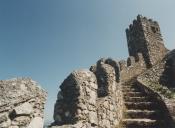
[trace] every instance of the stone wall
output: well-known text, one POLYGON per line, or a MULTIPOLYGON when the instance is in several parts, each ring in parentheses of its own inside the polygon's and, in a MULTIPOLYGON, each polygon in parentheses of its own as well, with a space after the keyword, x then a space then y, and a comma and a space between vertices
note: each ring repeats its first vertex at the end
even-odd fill
POLYGON ((136 56, 138 52, 139 53, 142 53, 145 61, 147 65, 147 67, 151 67, 164 57, 167 52, 167 50, 164 45, 164 42, 161 35, 160 28, 158 22, 154 21, 151 19, 147 19, 147 18, 140 15, 138 15, 136 20, 133 21, 133 24, 130 25, 128 29, 126 29, 127 40, 128 44, 129 55, 132 56, 136 56))
POLYGON ((175 88, 174 79, 175 81, 175 73, 174 75, 175 69, 174 71, 175 65, 175 50, 173 50, 169 52, 159 63, 155 65, 150 69, 149 69, 146 71, 141 75, 138 77, 144 81, 152 83, 159 84, 165 86, 169 88, 175 88))
POLYGON ((163 117, 165 117, 166 123, 167 121, 166 127, 170 128, 168 127, 174 128, 175 126, 175 100, 173 99, 169 99, 167 98, 163 95, 159 93, 152 88, 147 84, 139 79, 138 79, 136 83, 142 91, 147 93, 148 94, 153 98, 151 99, 156 99, 156 101, 159 105, 161 109, 160 110, 161 112, 163 117))
POLYGON ((175 63, 174 59, 175 57, 175 50, 173 50, 169 52, 161 62, 154 66, 150 69, 143 73, 144 74, 139 75, 137 79, 139 83, 140 83, 146 87, 150 89, 155 93, 156 93, 161 96, 162 99, 168 109, 169 112, 175 123, 175 90, 174 92, 175 87, 174 83, 175 79, 174 71, 175 63))
POLYGON ((3 128, 43 128, 44 106, 45 102, 47 93, 39 87, 36 82, 30 79, 26 78, 19 78, 17 79, 5 80, 1 80, 0 83, 0 127, 3 128))
POLYGON ((111 66, 108 64, 104 64, 106 63, 102 61, 104 60, 100 60, 97 62, 97 66, 95 71, 92 71, 96 76, 98 84, 98 97, 102 97, 110 95, 113 95, 114 91, 115 93, 116 87, 116 78, 115 69, 111 66))
MULTIPOLYGON (((157 99, 161 102, 162 106, 161 107, 165 109, 163 110, 168 110, 164 112, 166 115, 170 115, 167 118, 167 120, 169 123, 170 124, 173 126, 170 126, 174 128, 175 126, 175 98, 170 98, 166 96, 154 88, 156 87, 151 85, 151 84, 144 81, 143 82, 141 78, 136 79, 138 80, 138 84, 139 84, 141 88, 151 95, 154 95, 152 96, 157 97, 157 99)), ((169 92, 170 90, 165 89, 166 92, 169 92)), ((161 89, 161 85, 159 88, 161 89)), ((163 113, 163 111, 161 112, 163 113)))
MULTIPOLYGON (((131 56, 127 58, 127 61, 123 60, 122 60, 118 62, 111 58, 103 58, 98 61, 96 65, 91 66, 90 70, 94 72, 96 72, 97 68, 97 67, 101 67, 97 65, 104 64, 106 64, 111 66, 113 67, 115 72, 116 82, 125 82, 135 77, 136 77, 147 69, 147 67, 145 63, 144 59, 141 53, 138 53, 135 57, 131 56)), ((100 74, 97 78, 98 82, 99 81, 99 85, 103 85, 101 84, 100 83, 104 80, 101 80, 100 74)), ((98 73, 99 72, 95 73, 98 74, 98 73)), ((105 91, 107 90, 106 88, 105 91)), ((106 65, 102 65, 104 66, 106 65)), ((101 74, 101 71, 100 72, 101 74)))
MULTIPOLYGON (((160 83, 160 78, 163 74, 163 73, 165 70, 165 66, 166 62, 165 61, 161 61, 163 62, 156 64, 158 65, 154 65, 151 69, 149 69, 139 76, 138 78, 143 79, 141 80, 149 82, 154 83, 160 83)), ((165 80, 167 80, 163 78, 162 81, 165 80)))
POLYGON ((138 53, 136 57, 131 56, 129 57, 128 57, 127 61, 121 60, 120 62, 119 60, 120 70, 120 76, 121 82, 125 82, 133 78, 138 76, 140 74, 147 69, 146 66, 145 62, 141 53, 138 53))
POLYGON ((102 59, 97 62, 95 70, 94 68, 91 68, 92 72, 93 71, 97 78, 98 84, 98 94, 97 107, 98 105, 97 112, 99 124, 98 127, 101 128, 111 128, 119 126, 121 120, 123 115, 123 96, 120 84, 116 81, 118 81, 119 68, 118 65, 114 60, 110 59, 102 59))
POLYGON ((75 71, 69 75, 67 79, 65 79, 61 86, 60 85, 61 90, 58 94, 56 105, 55 103, 54 118, 55 122, 52 124, 52 128, 63 127, 71 128, 72 127, 86 128, 88 127, 109 128, 113 128, 114 126, 118 126, 122 118, 123 108, 123 99, 122 94, 121 87, 119 83, 117 83, 116 72, 115 65, 114 67, 110 65, 102 62, 104 60, 97 61, 97 65, 92 67, 91 70, 92 71, 84 70, 75 71))
POLYGON ((166 62, 165 65, 165 69, 163 73, 162 74, 160 81, 162 84, 168 86, 170 88, 175 88, 175 50, 173 50, 169 52, 166 56, 164 60, 166 62))
POLYGON ((158 61, 162 60, 165 55, 166 55, 167 51, 168 51, 164 45, 164 43, 161 33, 160 28, 158 22, 151 20, 153 19, 148 19, 144 17, 140 16, 140 18, 139 18, 142 23, 143 31, 144 31, 144 35, 146 42, 146 46, 148 50, 148 53, 147 53, 149 57, 150 63, 152 66, 156 64, 158 61))
POLYGON ((60 85, 61 90, 58 94, 57 103, 56 101, 54 112, 54 118, 55 122, 54 125, 73 124, 78 127, 94 127, 98 125, 97 112, 96 104, 97 98, 97 81, 95 75, 91 72, 87 70, 78 70, 80 71, 75 71, 70 74, 64 81, 61 86, 60 85))
POLYGON ((121 85, 124 85, 124 83, 129 83, 129 81, 133 80, 147 93, 155 96, 162 105, 162 112, 169 113, 168 119, 175 119, 175 92, 174 94, 175 86, 175 50, 172 51, 167 54, 168 50, 165 48, 158 23, 155 21, 146 18, 139 15, 133 22, 126 31, 127 37, 128 46, 129 54, 127 61, 122 60, 118 62, 110 58, 105 59, 105 58, 100 59, 95 65, 91 66, 90 70, 81 70, 75 71, 68 76, 60 86, 61 90, 58 94, 57 100, 55 105, 54 114, 54 118, 55 122, 50 126, 53 128, 92 128, 90 127, 99 128, 112 128, 119 127, 121 121, 123 117, 124 105, 124 101, 123 96, 122 89, 121 85))

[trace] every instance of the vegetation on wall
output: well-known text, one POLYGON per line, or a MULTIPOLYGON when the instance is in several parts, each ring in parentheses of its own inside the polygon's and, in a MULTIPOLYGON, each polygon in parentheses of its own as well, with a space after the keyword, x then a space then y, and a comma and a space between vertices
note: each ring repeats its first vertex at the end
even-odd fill
POLYGON ((165 97, 169 99, 175 99, 175 89, 171 89, 167 87, 162 85, 159 83, 154 82, 150 81, 142 80, 142 83, 146 86, 152 90, 165 97))

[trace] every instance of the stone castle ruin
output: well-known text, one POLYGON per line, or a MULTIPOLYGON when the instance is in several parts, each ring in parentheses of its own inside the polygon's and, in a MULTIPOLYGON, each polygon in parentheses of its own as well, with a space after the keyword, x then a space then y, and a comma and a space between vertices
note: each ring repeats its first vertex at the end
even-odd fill
POLYGON ((4 80, 0 81, 0 128, 43 128, 44 106, 45 102, 47 93, 42 89, 40 88, 36 82, 28 78, 18 78, 16 79, 4 80))
POLYGON ((175 118, 175 50, 170 51, 165 47, 158 22, 152 20, 142 16, 138 15, 136 20, 126 29, 127 41, 129 56, 127 60, 122 60, 118 62, 110 58, 101 58, 95 65, 91 66, 89 70, 77 70, 73 72, 65 79, 60 88, 54 110, 54 123, 49 127, 56 128, 174 128, 175 118))
MULTIPOLYGON (((97 61, 97 63, 88 69, 74 71, 65 79, 61 85, 57 96, 57 100, 54 107, 54 122, 48 127, 55 128, 175 128, 175 50, 170 51, 164 46, 164 42, 160 32, 160 28, 157 22, 142 16, 138 15, 136 20, 126 29, 127 41, 129 56, 127 60, 116 61, 111 58, 103 58, 97 61)), ((17 78, 19 79, 4 80, 0 81, 0 128, 43 128, 43 120, 44 106, 47 93, 39 87, 37 83, 30 79, 26 78, 17 78)))

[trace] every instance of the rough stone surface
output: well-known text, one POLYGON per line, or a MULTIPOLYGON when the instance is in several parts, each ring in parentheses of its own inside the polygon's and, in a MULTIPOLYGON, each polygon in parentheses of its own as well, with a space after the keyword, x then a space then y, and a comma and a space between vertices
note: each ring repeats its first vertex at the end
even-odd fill
POLYGON ((153 67, 142 74, 137 78, 140 83, 149 88, 160 95, 167 107, 169 111, 169 112, 174 120, 175 123, 175 90, 174 92, 175 86, 175 82, 174 84, 175 77, 174 73, 175 63, 175 50, 173 50, 169 52, 158 64, 153 66, 153 67))
POLYGON ((26 102, 27 103, 24 103, 21 105, 14 108, 14 111, 16 115, 30 115, 33 111, 32 105, 30 103, 26 102))
POLYGON ((146 64, 143 57, 141 53, 138 53, 136 57, 131 56, 129 57, 128 57, 127 61, 121 60, 120 62, 119 60, 120 70, 120 80, 124 82, 128 81, 128 80, 132 79, 132 78, 137 76, 147 69, 146 66, 146 64))
POLYGON ((146 127, 156 127, 171 128, 175 128, 175 92, 174 94, 175 86, 175 50, 170 51, 164 46, 164 42, 161 35, 160 28, 157 22, 142 16, 138 15, 137 19, 133 21, 133 22, 126 31, 128 46, 129 56, 127 60, 116 61, 110 58, 102 58, 94 65, 90 67, 90 70, 81 70, 75 71, 68 76, 60 86, 61 90, 58 94, 54 112, 54 122, 51 127, 54 128, 108 128, 133 127, 137 128, 146 127), (159 118, 151 115, 154 111, 155 105, 161 114, 161 118, 165 119, 162 123, 157 123, 159 118), (128 118, 124 113, 130 112, 128 118), (146 98, 150 96, 150 100, 146 98), (152 102, 153 98, 155 102, 152 102), (145 111, 142 110, 144 107, 145 111))
MULTIPOLYGON (((46 98, 46 92, 39 87, 36 82, 28 78, 16 78, 18 79, 5 80, 1 80, 0 83, 0 127, 3 128, 27 128, 28 126, 32 121, 35 117, 39 117, 43 120, 39 120, 41 121, 37 123, 43 122, 44 106, 46 98)), ((41 128, 44 126, 42 124, 41 128)), ((37 127, 35 128, 40 128, 38 127, 37 127)))
POLYGON ((169 88, 175 88, 175 84, 174 82, 175 76, 175 72, 174 74, 175 70, 174 71, 175 67, 175 50, 173 50, 167 53, 167 54, 159 63, 155 65, 150 69, 146 71, 141 75, 137 78, 139 78, 143 81, 149 82, 151 83, 160 84, 165 86, 169 88))
MULTIPOLYGON (((112 66, 108 64, 105 63, 108 61, 100 62, 101 60, 97 62, 97 68, 95 72, 94 72, 96 75, 98 83, 98 96, 97 105, 98 127, 101 128, 110 128, 114 126, 118 126, 120 121, 121 121, 123 114, 122 116, 123 108, 124 108, 123 103, 122 96, 121 87, 119 83, 117 83, 116 78, 115 65, 112 66)), ((113 61, 114 63, 114 60, 113 61)))
POLYGON ((167 50, 164 45, 164 42, 161 35, 160 28, 157 22, 152 20, 153 19, 147 19, 147 18, 140 15, 138 15, 136 20, 133 21, 133 24, 130 25, 128 29, 126 29, 127 38, 129 54, 131 56, 137 56, 138 53, 142 53, 145 61, 147 65, 147 67, 151 67, 164 57, 167 51, 167 50))
POLYGON ((40 117, 35 117, 35 119, 34 117, 27 128, 43 128, 43 119, 40 117))
POLYGON ((102 63, 97 66, 97 68, 96 72, 92 72, 87 70, 83 70, 75 71, 68 76, 68 77, 63 83, 61 86, 61 92, 58 93, 58 98, 55 106, 55 110, 54 117, 55 121, 54 125, 59 125, 72 123, 75 126, 71 125, 64 125, 59 127, 76 127, 76 126, 84 128, 89 127, 93 127, 106 128, 114 126, 119 124, 119 123, 122 118, 122 110, 123 106, 122 97, 121 86, 116 82, 116 78, 115 69, 111 66, 107 64, 102 63), (67 91, 71 91, 71 93, 69 92, 64 92, 67 91), (67 96, 71 94, 71 97, 67 96), (66 114, 66 112, 69 112, 69 114, 66 114), (95 78, 99 78, 98 80, 95 78), (66 117, 65 115, 69 115, 66 117), (69 118, 68 116, 72 116, 69 118), (71 88, 71 90, 68 89, 71 88))
POLYGON ((88 122, 93 125, 97 125, 98 121, 97 120, 97 115, 96 111, 97 111, 96 105, 97 95, 97 81, 95 75, 91 72, 87 70, 78 70, 80 71, 75 71, 71 73, 68 77, 63 83, 60 88, 61 88, 61 90, 58 94, 58 96, 57 101, 55 105, 55 110, 54 114, 55 124, 74 123, 78 123, 78 121, 87 122, 88 122), (92 116, 93 114, 93 118, 92 116))

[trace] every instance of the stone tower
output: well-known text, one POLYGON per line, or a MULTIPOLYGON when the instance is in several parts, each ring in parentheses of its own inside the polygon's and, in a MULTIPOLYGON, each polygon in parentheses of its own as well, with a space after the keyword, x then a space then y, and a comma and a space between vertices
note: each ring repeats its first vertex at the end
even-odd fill
POLYGON ((137 54, 140 53, 142 53, 146 64, 148 68, 151 67, 159 61, 164 57, 167 51, 167 50, 164 45, 164 42, 161 35, 160 28, 158 22, 154 21, 151 19, 147 19, 147 18, 140 15, 138 15, 136 20, 133 21, 133 24, 130 25, 128 29, 126 29, 127 40, 129 53, 130 56, 133 56, 137 58, 137 54))

